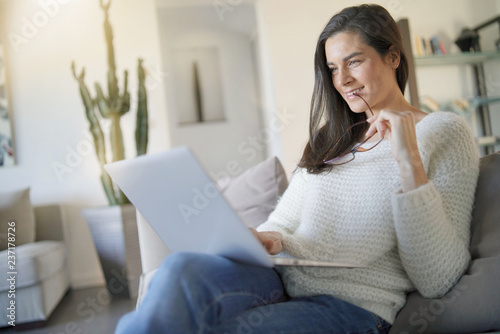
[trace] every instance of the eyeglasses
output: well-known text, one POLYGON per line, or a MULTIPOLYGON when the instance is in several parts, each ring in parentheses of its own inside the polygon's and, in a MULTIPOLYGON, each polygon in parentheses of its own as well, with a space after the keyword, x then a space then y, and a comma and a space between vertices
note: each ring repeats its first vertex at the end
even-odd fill
MULTIPOLYGON (((368 142, 375 134, 365 139, 360 143, 358 144, 347 153, 336 157, 332 159, 328 159, 328 155, 336 148, 339 143, 344 137, 347 134, 354 128, 369 123, 365 120, 356 123, 348 127, 344 134, 340 137, 332 148, 328 152, 325 156, 323 160, 324 163, 330 165, 343 165, 355 159, 355 153, 360 152, 366 152, 372 149, 378 145, 383 139, 383 138, 375 142, 368 142)), ((363 100, 367 106, 373 117, 373 111, 364 98, 357 94, 354 94, 363 100)))

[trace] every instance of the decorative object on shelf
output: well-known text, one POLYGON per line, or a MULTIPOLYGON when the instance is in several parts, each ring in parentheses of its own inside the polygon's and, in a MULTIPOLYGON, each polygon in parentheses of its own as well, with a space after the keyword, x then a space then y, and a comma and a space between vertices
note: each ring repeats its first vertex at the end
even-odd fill
MULTIPOLYGON (((462 52, 471 52, 480 51, 479 38, 480 40, 479 31, 482 29, 491 25, 491 24, 498 23, 500 29, 500 16, 491 19, 483 23, 472 29, 468 28, 464 28, 461 33, 459 37, 456 39, 455 44, 459 47, 462 52)), ((500 39, 495 41, 496 50, 500 51, 500 39)))
POLYGON ((224 109, 223 90, 221 76, 219 55, 217 47, 213 46, 201 47, 196 47, 184 47, 173 50, 173 63, 172 70, 174 79, 176 83, 175 92, 175 100, 177 112, 177 123, 184 125, 188 125, 208 122, 225 121, 224 109))
POLYGON ((15 164, 14 156, 14 152, 12 142, 11 127, 11 123, 9 115, 9 108, 7 92, 7 86, 5 70, 5 61, 3 55, 3 45, 0 39, 0 167, 10 166, 15 164))
POLYGON ((197 62, 193 62, 193 80, 195 96, 196 108, 197 120, 198 122, 202 122, 204 121, 203 112, 203 106, 202 101, 200 84, 198 70, 198 66, 197 62))
MULTIPOLYGON (((87 221, 98 253, 108 289, 112 294, 125 295, 133 298, 137 295, 138 287, 138 280, 141 273, 141 267, 135 209, 123 193, 113 182, 103 167, 107 162, 107 153, 103 129, 110 121, 110 149, 112 153, 112 162, 125 159, 123 136, 120 123, 121 117, 130 110, 130 95, 128 89, 128 71, 124 71, 124 79, 123 90, 119 87, 117 78, 112 29, 109 19, 110 0, 106 4, 100 0, 100 6, 104 12, 104 27, 107 50, 108 69, 107 78, 108 95, 105 95, 99 83, 95 83, 96 97, 92 97, 85 83, 85 68, 77 75, 75 63, 72 63, 72 72, 79 85, 80 93, 90 127, 101 172, 101 181, 110 205, 111 206, 87 209, 82 212, 87 221)), ((146 74, 142 64, 143 60, 138 58, 138 77, 137 115, 135 135, 137 155, 146 154, 148 139, 148 121, 147 98, 145 83, 146 74)))
POLYGON ((455 42, 455 44, 459 47, 462 52, 472 52, 478 49, 479 47, 479 36, 478 32, 468 28, 464 28, 461 33, 460 35, 455 42))

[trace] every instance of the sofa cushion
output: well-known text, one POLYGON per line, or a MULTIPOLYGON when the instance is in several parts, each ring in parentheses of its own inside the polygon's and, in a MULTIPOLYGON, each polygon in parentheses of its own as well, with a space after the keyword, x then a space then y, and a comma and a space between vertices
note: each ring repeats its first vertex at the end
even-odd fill
POLYGON ((276 206, 278 200, 285 190, 288 185, 286 174, 278 158, 272 157, 247 170, 239 176, 230 180, 221 190, 223 195, 247 227, 256 227, 265 221, 276 206))
POLYGON ((467 271, 454 288, 441 298, 433 299, 425 299, 417 291, 409 294, 406 304, 397 316, 390 333, 473 333, 500 330, 500 204, 500 152, 481 158, 480 163, 480 173, 476 190, 473 214, 471 225, 471 262, 467 271))
MULTIPOLYGON (((59 241, 40 241, 22 245, 15 248, 16 273, 16 289, 18 289, 36 284, 50 277, 61 270, 65 265, 66 248, 63 242, 59 241)), ((0 272, 7 273, 11 271, 7 267, 7 262, 8 250, 4 250, 0 252, 0 272)), ((9 290, 9 282, 5 279, 0 281, 0 292, 9 290)))
POLYGON ((18 246, 35 241, 35 218, 33 209, 30 200, 30 188, 21 190, 0 193, 0 250, 8 249, 8 232, 12 231, 15 237, 15 241, 11 244, 18 246), (15 230, 9 230, 9 223, 15 222, 15 230))

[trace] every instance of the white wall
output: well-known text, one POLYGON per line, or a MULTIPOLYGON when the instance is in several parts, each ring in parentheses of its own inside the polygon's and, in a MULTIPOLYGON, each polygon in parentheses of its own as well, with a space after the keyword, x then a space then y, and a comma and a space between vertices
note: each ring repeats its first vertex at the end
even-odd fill
MULTIPOLYGON (((269 49, 274 80, 275 103, 278 108, 286 108, 294 116, 284 128, 281 138, 283 145, 283 158, 287 172, 292 171, 299 160, 308 136, 308 120, 310 100, 314 83, 313 60, 317 38, 330 17, 345 7, 359 4, 366 1, 330 0, 316 0, 307 2, 299 0, 259 0, 258 5, 258 16, 264 18, 267 28, 264 32, 269 49)), ((463 26, 472 27, 498 14, 499 0, 486 0, 482 1, 464 0, 459 1, 449 0, 390 0, 382 1, 370 1, 386 7, 396 20, 405 17, 409 19, 412 34, 426 35, 431 36, 437 32, 447 35, 451 43, 459 34, 463 26)), ((470 69, 455 67, 446 68, 419 68, 417 74, 420 95, 429 94, 440 102, 454 98, 472 96, 470 69)), ((497 122, 496 127, 500 132, 500 123, 497 122)))
MULTIPOLYGON (((95 80, 105 85, 107 67, 104 35, 102 27, 103 15, 97 0, 43 0, 1 1, 0 18, 0 29, 4 41, 15 34, 25 42, 16 49, 12 43, 5 43, 10 86, 11 106, 17 163, 15 167, 0 169, 0 188, 4 190, 30 186, 32 190, 32 202, 36 205, 50 203, 63 203, 65 210, 67 234, 70 247, 71 282, 74 287, 102 284, 103 280, 94 246, 86 223, 79 213, 82 208, 108 204, 99 181, 99 169, 88 134, 88 127, 77 85, 70 71, 71 60, 75 60, 78 68, 86 67, 87 84, 92 93, 95 80), (54 163, 69 165, 69 172, 58 177, 53 168, 54 163), (70 158, 69 151, 81 153, 79 158, 70 158), (28 26, 36 23, 40 26, 29 30, 28 26), (43 9, 42 3, 51 4, 43 9)), ((161 150, 169 147, 168 124, 166 116, 166 103, 163 92, 164 75, 161 66, 155 4, 153 0, 122 0, 113 2, 110 12, 111 22, 114 31, 116 60, 119 71, 117 75, 121 80, 123 69, 129 69, 129 86, 132 95, 137 81, 137 58, 141 56, 152 75, 147 80, 150 118, 151 122, 149 152, 161 150)), ((122 118, 127 157, 134 157, 135 104, 129 114, 122 118)))

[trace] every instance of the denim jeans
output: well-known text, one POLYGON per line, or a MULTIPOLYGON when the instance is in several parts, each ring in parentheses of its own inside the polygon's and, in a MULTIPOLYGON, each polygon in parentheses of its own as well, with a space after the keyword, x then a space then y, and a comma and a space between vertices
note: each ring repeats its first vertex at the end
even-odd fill
POLYGON ((329 295, 297 298, 287 298, 282 282, 278 273, 273 269, 241 264, 221 257, 195 253, 179 252, 168 256, 152 280, 148 292, 139 308, 121 318, 116 329, 116 334, 196 333, 227 334, 320 333, 387 333, 391 325, 375 314, 329 295))

